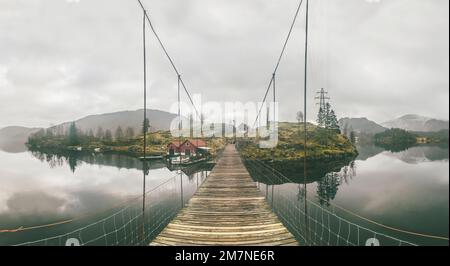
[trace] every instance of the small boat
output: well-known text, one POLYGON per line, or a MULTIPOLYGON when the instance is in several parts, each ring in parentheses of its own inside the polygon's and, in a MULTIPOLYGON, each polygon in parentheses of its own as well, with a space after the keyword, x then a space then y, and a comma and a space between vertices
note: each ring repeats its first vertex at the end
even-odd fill
POLYGON ((207 158, 199 158, 201 159, 193 160, 189 160, 188 162, 181 164, 187 166, 187 165, 198 164, 196 163, 206 162, 207 160, 207 158))
POLYGON ((158 160, 164 159, 163 158, 163 156, 161 155, 154 155, 150 156, 144 156, 146 157, 142 156, 138 158, 142 161, 158 160))
POLYGON ((168 161, 173 165, 179 165, 186 166, 203 162, 207 161, 207 158, 203 158, 192 160, 194 159, 188 158, 184 158, 180 161, 179 157, 177 157, 168 161))
POLYGON ((190 159, 188 158, 172 157, 174 158, 169 159, 169 163, 171 163, 173 165, 183 165, 187 163, 189 163, 190 159))

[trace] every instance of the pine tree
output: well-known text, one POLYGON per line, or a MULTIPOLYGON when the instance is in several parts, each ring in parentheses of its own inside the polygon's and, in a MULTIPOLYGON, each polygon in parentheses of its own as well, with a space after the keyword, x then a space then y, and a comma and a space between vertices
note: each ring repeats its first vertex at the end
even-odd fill
POLYGON ((118 126, 117 130, 116 128, 115 136, 115 140, 120 142, 121 141, 124 139, 124 134, 122 129, 121 126, 118 126))
POLYGON ((330 129, 331 123, 331 107, 330 103, 327 102, 325 106, 324 114, 324 122, 325 128, 330 129))
POLYGON ((52 138, 54 135, 53 129, 49 128, 46 130, 46 137, 48 138, 52 138))
POLYGON ((130 140, 134 138, 135 134, 134 129, 131 127, 127 127, 126 130, 125 135, 127 140, 130 140))
POLYGON ((79 144, 79 140, 78 131, 74 122, 73 121, 70 125, 69 130, 69 137, 68 135, 69 145, 73 146, 79 144))
POLYGON ((351 143, 355 144, 356 142, 356 136, 354 131, 352 130, 350 133, 350 139, 351 143))
POLYGON ((89 129, 88 134, 88 138, 91 140, 95 139, 94 138, 94 133, 92 129, 89 129))
POLYGON ((324 107, 320 107, 319 110, 317 121, 318 125, 323 128, 333 130, 340 131, 339 123, 336 116, 334 111, 331 107, 330 103, 326 103, 324 107))
POLYGON ((112 142, 112 134, 110 130, 109 129, 105 131, 104 138, 103 137, 104 141, 108 142, 112 142))
POLYGON ((100 128, 99 126, 96 133, 96 137, 100 140, 102 140, 104 138, 104 134, 105 134, 103 129, 100 125, 100 128))
POLYGON ((143 121, 143 125, 142 130, 143 134, 149 133, 148 132, 150 128, 150 123, 148 118, 147 118, 143 121))
POLYGON ((317 121, 319 127, 325 127, 325 110, 321 107, 320 106, 318 114, 317 121))
POLYGON ((328 128, 335 131, 340 132, 340 129, 337 118, 335 114, 334 110, 331 110, 328 118, 329 122, 328 128))
POLYGON ((194 123, 193 114, 191 114, 193 113, 189 114, 189 121, 190 129, 189 136, 192 138, 194 134, 194 123))

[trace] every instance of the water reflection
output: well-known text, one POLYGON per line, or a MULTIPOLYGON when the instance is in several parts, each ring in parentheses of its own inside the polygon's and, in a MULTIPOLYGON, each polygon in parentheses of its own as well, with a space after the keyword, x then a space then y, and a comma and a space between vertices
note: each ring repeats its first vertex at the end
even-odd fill
MULTIPOLYGON (((287 184, 298 184, 298 191, 297 196, 298 200, 302 202, 305 197, 307 189, 304 185, 313 183, 317 183, 316 195, 321 205, 329 205, 330 200, 334 199, 338 191, 339 186, 344 183, 348 184, 352 178, 356 176, 356 166, 353 158, 348 158, 342 160, 330 161, 322 163, 317 161, 313 161, 307 162, 307 176, 305 177, 303 169, 303 161, 275 162, 267 164, 275 170, 262 167, 264 164, 249 161, 245 162, 251 175, 256 182, 266 184, 266 191, 271 186, 287 184)), ((265 194, 268 195, 268 190, 265 194)))
POLYGON ((141 161, 136 158, 125 155, 117 154, 102 154, 86 153, 74 151, 70 151, 55 153, 49 153, 37 150, 30 150, 31 154, 36 158, 42 162, 47 162, 51 168, 61 167, 67 164, 73 173, 77 168, 77 167, 85 163, 92 165, 107 166, 112 166, 118 168, 142 170, 145 168, 146 174, 150 170, 163 168, 168 165, 162 160, 158 160, 147 162, 143 165, 141 161))
MULTIPOLYGON (((447 145, 419 145, 400 152, 390 152, 375 146, 358 146, 359 156, 354 159, 336 161, 308 162, 308 177, 306 183, 303 179, 303 162, 265 162, 269 167, 250 161, 245 162, 249 171, 261 190, 266 196, 276 212, 293 232, 297 230, 306 234, 295 236, 300 239, 309 238, 305 223, 300 221, 306 216, 299 210, 304 210, 305 197, 323 207, 335 211, 334 205, 342 206, 346 209, 375 221, 398 228, 441 236, 448 236, 448 216, 449 208, 448 196, 449 192, 448 188, 449 176, 448 163, 449 153, 447 145), (305 187, 305 183, 308 191, 307 196, 305 187)), ((421 245, 448 245, 446 241, 436 241, 406 234, 402 234, 390 231, 386 231, 389 235, 421 245)), ((344 212, 339 213, 354 222, 371 228, 372 224, 365 223, 360 219, 350 216, 344 212)), ((327 217, 321 217, 320 213, 313 210, 311 214, 316 219, 327 221, 327 217)), ((340 224, 335 224, 336 233, 340 224)), ((321 233, 319 229, 319 239, 321 233)))
POLYGON ((449 157, 449 149, 444 145, 426 145, 422 146, 417 146, 401 152, 395 153, 390 154, 391 156, 409 164, 417 164, 426 162, 441 161, 448 161, 449 157))
MULTIPOLYGON (((343 184, 350 184, 351 180, 356 177, 356 161, 365 161, 377 156, 381 155, 397 159, 408 164, 418 164, 426 162, 441 161, 448 162, 449 156, 449 148, 445 145, 424 145, 416 146, 400 152, 392 152, 373 145, 367 146, 358 146, 359 155, 355 158, 346 158, 338 160, 314 161, 307 161, 308 174, 305 179, 303 168, 303 161, 284 161, 266 162, 266 164, 276 170, 264 169, 248 160, 246 164, 250 173, 255 181, 270 186, 279 185, 292 183, 297 184, 310 184, 314 183, 316 186, 316 195, 321 205, 325 205, 329 206, 329 202, 336 198, 339 188, 343 184)), ((300 202, 305 193, 305 188, 299 185, 297 196, 300 202)))
MULTIPOLYGON (((143 163, 138 159, 127 156, 115 154, 96 154, 72 152, 53 154, 35 150, 23 153, 7 153, 0 151, 0 180, 2 188, 0 192, 0 230, 17 228, 57 222, 63 220, 88 216, 92 217, 91 222, 106 216, 105 210, 115 209, 119 205, 140 196, 142 201, 143 185, 143 172, 147 178, 146 190, 150 191, 159 185, 164 184, 157 192, 150 192, 146 197, 146 213, 155 214, 155 208, 158 208, 159 220, 146 219, 161 226, 160 222, 168 220, 164 215, 164 210, 174 210, 187 202, 206 177, 212 168, 213 164, 199 164, 180 169, 168 168, 164 161, 155 161, 143 163)), ((80 223, 68 224, 52 230, 40 230, 36 234, 28 232, 20 233, 19 239, 15 233, 14 238, 0 237, 0 244, 13 244, 19 241, 26 241, 46 235, 51 236, 58 232, 67 232, 85 222, 83 218, 80 223)), ((167 213, 168 217, 174 213, 167 213)), ((143 207, 141 202, 139 210, 143 207)))
POLYGON ((374 145, 376 146, 383 149, 387 151, 394 152, 392 153, 404 151, 417 145, 415 144, 404 143, 390 144, 386 144, 378 143, 374 145))
MULTIPOLYGON (((249 165, 249 170, 255 181, 269 185, 278 185, 287 183, 306 184, 319 181, 329 173, 336 172, 340 172, 345 167, 345 176, 348 172, 348 168, 355 168, 354 158, 346 158, 340 160, 318 161, 307 161, 307 174, 306 179, 304 173, 304 162, 300 160, 298 161, 279 161, 267 163, 270 167, 272 167, 283 176, 276 178, 270 178, 271 174, 263 175, 256 174, 262 169, 257 169, 249 165)), ((264 171, 271 172, 263 168, 264 171)))

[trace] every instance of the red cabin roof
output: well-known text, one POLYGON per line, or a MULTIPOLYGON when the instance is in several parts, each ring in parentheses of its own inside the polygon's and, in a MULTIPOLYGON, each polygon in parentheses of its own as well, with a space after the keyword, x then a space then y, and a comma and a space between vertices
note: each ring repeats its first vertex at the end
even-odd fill
POLYGON ((166 146, 168 146, 173 145, 177 147, 177 148, 181 146, 181 144, 185 143, 183 142, 177 141, 173 141, 171 142, 166 146))
POLYGON ((191 144, 192 145, 196 148, 202 147, 206 147, 207 146, 205 141, 200 139, 189 139, 185 141, 185 142, 189 141, 191 144))
POLYGON ((167 146, 173 145, 178 148, 182 145, 186 143, 187 142, 191 143, 189 144, 196 148, 202 147, 206 147, 207 146, 205 141, 200 139, 188 139, 186 140, 181 142, 179 141, 174 141, 170 142, 167 146))

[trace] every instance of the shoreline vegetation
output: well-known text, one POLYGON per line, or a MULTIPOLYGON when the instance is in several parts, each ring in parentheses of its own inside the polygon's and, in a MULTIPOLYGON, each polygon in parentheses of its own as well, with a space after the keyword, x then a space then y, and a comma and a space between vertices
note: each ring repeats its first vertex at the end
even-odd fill
MULTIPOLYGON (((57 133, 49 129, 42 129, 30 135, 26 144, 31 151, 42 151, 55 154, 67 152, 120 154, 138 158, 143 156, 143 133, 136 136, 131 128, 122 129, 118 127, 114 135, 107 129, 104 133, 100 127, 95 136, 91 130, 84 133, 78 130, 74 122, 72 123, 65 134, 57 133)), ((303 122, 294 123, 290 122, 279 122, 278 127, 278 141, 275 148, 260 148, 258 143, 268 139, 257 137, 238 137, 238 146, 243 159, 254 159, 266 161, 279 161, 292 162, 303 160, 305 153, 303 122)), ((331 160, 343 160, 355 158, 358 152, 355 144, 360 142, 353 132, 345 134, 345 129, 342 133, 338 127, 325 125, 321 126, 307 123, 307 138, 306 153, 308 161, 331 160)), ((375 145, 390 151, 397 152, 422 144, 432 144, 448 143, 448 130, 432 133, 422 134, 394 128, 374 135, 371 140, 375 145)), ((181 140, 177 137, 173 137, 170 131, 160 131, 147 133, 147 141, 146 156, 167 156, 167 147, 171 142, 181 140)), ((203 137, 209 150, 210 157, 215 158, 218 152, 223 149, 228 142, 233 141, 233 137, 203 137)), ((189 139, 182 136, 181 141, 189 139)))
MULTIPOLYGON (((30 136, 26 144, 30 150, 35 150, 53 153, 58 153, 70 151, 92 153, 111 153, 128 155, 134 157, 139 157, 143 155, 143 134, 135 137, 130 134, 122 134, 120 128, 117 130, 114 139, 109 131, 103 137, 86 134, 77 131, 75 124, 71 124, 67 134, 61 135, 57 135, 47 131, 41 130, 30 136)), ((271 159, 273 153, 276 160, 280 160, 289 161, 302 159, 304 154, 303 135, 303 131, 299 128, 300 124, 295 123, 281 122, 278 129, 279 139, 277 147, 273 149, 260 149, 255 140, 264 140, 257 138, 239 138, 239 142, 241 153, 244 158, 255 158, 263 160, 271 159)), ((312 124, 308 123, 307 128, 308 135, 307 150, 307 155, 309 159, 339 159, 353 157, 358 154, 355 145, 351 143, 350 139, 340 134, 339 131, 321 128, 312 124)), ((167 145, 173 141, 178 141, 178 137, 172 137, 170 131, 157 131, 155 132, 147 133, 147 142, 146 155, 151 156, 167 156, 167 145)), ((220 150, 223 149, 230 138, 208 137, 204 139, 210 149, 211 156, 215 157, 220 150)))
POLYGON ((385 149, 393 152, 397 152, 402 151, 415 146, 425 144, 448 144, 449 134, 449 130, 444 130, 437 132, 412 132, 401 129, 396 128, 392 128, 380 133, 374 135, 372 140, 375 145, 385 149))
MULTIPOLYGON (((301 111, 296 114, 297 123, 287 122, 277 122, 277 141, 274 148, 259 148, 259 142, 266 140, 258 134, 262 128, 257 129, 255 138, 248 138, 248 125, 244 125, 245 132, 244 137, 235 138, 237 128, 233 128, 233 137, 231 141, 235 142, 238 138, 238 147, 243 158, 248 159, 287 161, 293 161, 302 159, 306 156, 309 160, 320 160, 324 159, 331 160, 357 157, 358 153, 355 145, 356 139, 353 130, 349 134, 346 129, 341 133, 337 118, 330 104, 326 102, 322 91, 321 106, 317 115, 317 125, 304 121, 304 116, 301 111), (306 127, 307 142, 305 143, 304 137, 305 123, 306 127)), ((137 157, 143 156, 144 132, 147 137, 147 146, 145 150, 146 156, 166 156, 168 144, 175 141, 188 139, 173 137, 169 131, 158 131, 149 133, 150 122, 147 118, 142 124, 141 134, 136 135, 134 129, 129 127, 124 130, 119 126, 115 131, 114 136, 110 130, 103 131, 100 126, 95 135, 92 129, 85 132, 79 131, 73 121, 65 133, 55 132, 54 128, 42 129, 30 136, 27 143, 28 148, 36 150, 59 151, 86 151, 96 153, 119 153, 137 157)), ((207 137, 203 139, 210 150, 209 154, 214 158, 230 139, 225 137, 207 137)), ((200 128, 203 129, 203 120, 200 128)), ((265 124, 269 125, 268 119, 265 124)))
MULTIPOLYGON (((280 161, 297 161, 303 159, 305 154, 303 123, 298 123, 282 122, 278 124, 278 143, 276 148, 261 149, 256 142, 250 139, 240 141, 239 146, 242 157, 246 159, 255 159, 267 161, 269 160, 280 161)), ((336 159, 355 158, 358 154, 356 147, 347 136, 340 134, 339 130, 323 128, 307 122, 307 136, 306 155, 309 160, 336 159)))
MULTIPOLYGON (((122 133, 122 128, 118 128, 114 137, 108 130, 105 133, 95 136, 91 133, 86 134, 81 132, 76 129, 76 125, 72 122, 67 134, 57 135, 50 131, 41 130, 31 135, 26 144, 29 149, 54 153, 60 153, 69 151, 85 153, 109 153, 126 155, 138 158, 144 155, 143 143, 144 141, 144 135, 142 134, 135 136, 131 133, 131 129, 127 129, 127 134, 122 133)), ((154 131, 146 134, 147 138, 146 156, 166 156, 167 152, 167 145, 174 141, 178 141, 179 137, 173 137, 169 131, 154 131)), ((210 149, 210 155, 214 157, 225 145, 226 141, 224 138, 211 138, 203 138, 210 149)), ((188 138, 182 137, 182 142, 188 138)))

